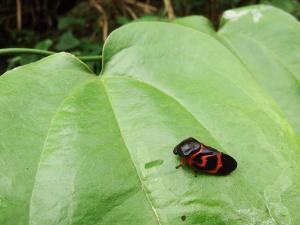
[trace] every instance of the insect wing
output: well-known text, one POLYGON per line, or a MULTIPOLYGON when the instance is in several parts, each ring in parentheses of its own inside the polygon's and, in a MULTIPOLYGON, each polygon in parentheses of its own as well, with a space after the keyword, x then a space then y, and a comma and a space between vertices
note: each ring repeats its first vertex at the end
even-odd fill
POLYGON ((216 149, 207 145, 203 144, 203 153, 209 153, 213 154, 214 153, 221 153, 216 149))
POLYGON ((226 154, 212 152, 214 153, 208 154, 203 154, 199 155, 193 159, 193 166, 197 169, 204 172, 214 174, 222 175, 226 175, 230 173, 236 169, 237 165, 237 163, 234 158, 226 154))
POLYGON ((201 154, 197 156, 193 159, 193 166, 197 169, 202 171, 206 171, 213 170, 215 169, 218 162, 218 158, 216 154, 211 154, 211 151, 210 153, 206 154, 208 153, 201 154))
POLYGON ((237 161, 232 157, 226 154, 222 153, 221 156, 222 167, 219 169, 217 174, 224 175, 226 175, 230 173, 236 169, 237 167, 237 161))

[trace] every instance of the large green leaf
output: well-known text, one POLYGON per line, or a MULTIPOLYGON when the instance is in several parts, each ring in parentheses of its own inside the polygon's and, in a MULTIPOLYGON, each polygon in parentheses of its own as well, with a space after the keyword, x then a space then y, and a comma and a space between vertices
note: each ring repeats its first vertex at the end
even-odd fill
POLYGON ((57 54, 35 63, 15 69, 0 78, 0 155, 1 159, 0 192, 0 224, 191 224, 300 224, 298 211, 300 188, 299 174, 300 144, 298 136, 289 124, 282 110, 239 58, 214 37, 181 25, 159 22, 140 22, 127 25, 112 33, 105 44, 104 51, 103 71, 100 77, 96 77, 74 57, 65 53, 57 54), (196 179, 188 169, 175 170, 178 160, 172 153, 173 147, 189 135, 218 148, 236 158, 239 164, 237 170, 229 176, 219 177, 200 174, 196 179))
MULTIPOLYGON (((132 152, 138 164, 141 160, 139 156, 143 153, 151 154, 153 159, 172 147, 176 141, 188 136, 193 136, 206 141, 235 156, 240 164, 238 171, 231 176, 224 178, 206 176, 197 181, 191 176, 176 175, 177 179, 170 176, 169 170, 163 172, 163 166, 159 173, 164 186, 163 193, 155 192, 161 185, 154 186, 153 191, 161 201, 158 213, 163 218, 163 212, 170 212, 179 206, 191 223, 219 224, 224 223, 234 224, 261 223, 288 223, 292 220, 299 221, 296 205, 299 204, 299 200, 292 197, 298 194, 299 182, 295 173, 299 168, 296 161, 299 157, 299 143, 296 135, 285 120, 279 108, 261 88, 241 62, 217 41, 202 33, 174 25, 148 23, 143 25, 135 24, 120 29, 111 36, 106 44, 104 54, 105 65, 103 75, 118 75, 129 82, 133 79, 143 86, 140 91, 128 87, 126 96, 120 95, 114 98, 114 91, 110 95, 125 139, 130 149, 138 148, 132 152), (137 98, 137 102, 143 101, 147 96, 151 96, 152 101, 148 100, 143 104, 136 103, 136 107, 143 109, 141 119, 132 123, 139 118, 127 101, 128 111, 121 108, 126 99, 137 98), (177 195, 162 199, 167 191, 177 195), (147 95, 143 94, 149 88, 154 90, 147 95), (155 92, 160 92, 161 98, 155 97, 155 92), (149 140, 149 125, 153 134, 149 140), (135 145, 140 142, 145 149, 135 145), (169 100, 160 102, 163 97, 169 100), (131 119, 127 120, 126 111, 131 119), (119 37, 127 41, 120 42, 119 37), (168 101, 173 102, 168 108, 168 101), (174 191, 171 187, 176 187, 174 191)), ((174 216, 165 220, 175 225, 179 217, 174 216)), ((173 162, 167 165, 169 155, 167 155, 164 164, 168 169, 172 167, 173 162)), ((152 184, 157 183, 157 175, 152 175, 152 184)))
POLYGON ((284 112, 296 131, 300 134, 300 119, 299 121, 300 103, 300 25, 298 21, 288 14, 280 10, 270 6, 256 6, 254 7, 247 7, 228 11, 224 13, 223 20, 224 25, 219 32, 219 36, 224 43, 233 51, 245 66, 262 86, 270 93, 281 107, 284 112))
POLYGON ((72 56, 63 53, 48 57, 38 62, 14 69, 1 76, 0 83, 0 168, 0 224, 26 224, 28 217, 29 204, 35 180, 35 176, 40 157, 51 122, 62 101, 79 85, 83 83, 92 76, 90 72, 85 65, 81 63, 72 56))

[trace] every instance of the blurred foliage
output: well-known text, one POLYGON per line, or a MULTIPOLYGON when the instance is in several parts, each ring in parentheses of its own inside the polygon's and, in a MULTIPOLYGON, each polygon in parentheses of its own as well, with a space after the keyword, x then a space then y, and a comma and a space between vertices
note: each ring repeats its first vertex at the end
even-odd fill
POLYGON ((282 9, 292 14, 297 18, 300 19, 300 1, 294 0, 264 0, 260 2, 263 4, 269 4, 282 9))
MULTIPOLYGON (((300 19, 300 3, 296 0, 189 0, 176 0, 170 1, 172 9, 171 12, 162 0, 50 0, 18 0, 14 1, 8 0, 0 0, 0 48, 15 47, 27 47, 55 51, 66 51, 78 55, 97 55, 101 54, 102 45, 110 32, 118 27, 133 21, 166 20, 173 17, 170 13, 177 17, 181 17, 189 15, 203 15, 210 19, 215 27, 217 28, 219 24, 219 19, 223 11, 232 8, 261 3, 266 4, 270 4, 283 9, 300 19)), ((19 55, 14 57, 5 57, 1 56, 0 67, 0 74, 6 70, 27 63, 35 61, 41 56, 27 55, 19 55)), ((101 67, 101 62, 90 62, 89 65, 96 73, 100 71, 101 67)))

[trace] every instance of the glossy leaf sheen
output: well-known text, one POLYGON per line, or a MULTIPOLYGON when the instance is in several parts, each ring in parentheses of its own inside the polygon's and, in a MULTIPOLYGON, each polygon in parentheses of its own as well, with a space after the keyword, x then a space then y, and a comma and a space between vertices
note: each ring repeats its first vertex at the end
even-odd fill
POLYGON ((104 68, 100 78, 95 76, 73 56, 63 53, 57 54, 35 63, 10 71, 0 78, 0 167, 0 224, 7 224, 203 224, 300 224, 298 211, 300 188, 299 173, 300 145, 299 138, 287 120, 284 112, 272 97, 272 92, 262 84, 251 69, 256 62, 244 63, 223 38, 217 41, 216 34, 209 35, 182 25, 158 22, 139 22, 122 27, 111 34, 104 46, 104 68), (237 170, 228 176, 220 177, 201 174, 196 179, 186 167, 179 170, 174 169, 180 161, 171 153, 174 146, 190 135, 233 156, 239 163, 237 170))

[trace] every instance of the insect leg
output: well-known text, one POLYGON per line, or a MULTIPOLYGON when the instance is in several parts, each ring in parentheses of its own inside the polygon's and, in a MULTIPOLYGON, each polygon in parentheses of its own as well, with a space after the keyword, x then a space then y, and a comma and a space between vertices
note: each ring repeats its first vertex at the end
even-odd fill
POLYGON ((192 167, 192 165, 189 165, 191 170, 194 174, 195 177, 197 177, 197 171, 193 169, 195 168, 192 167))
POLYGON ((181 159, 180 163, 177 167, 176 165, 176 169, 177 169, 183 166, 185 161, 184 159, 181 159))

